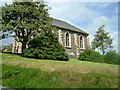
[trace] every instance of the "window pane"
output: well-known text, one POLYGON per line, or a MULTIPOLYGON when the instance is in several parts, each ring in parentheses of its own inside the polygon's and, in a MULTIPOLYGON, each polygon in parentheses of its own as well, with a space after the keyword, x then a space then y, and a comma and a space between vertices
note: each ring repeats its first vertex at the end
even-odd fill
POLYGON ((66 37, 66 46, 69 46, 69 34, 67 32, 66 37))
POLYGON ((83 39, 81 35, 80 40, 80 48, 83 48, 83 39))

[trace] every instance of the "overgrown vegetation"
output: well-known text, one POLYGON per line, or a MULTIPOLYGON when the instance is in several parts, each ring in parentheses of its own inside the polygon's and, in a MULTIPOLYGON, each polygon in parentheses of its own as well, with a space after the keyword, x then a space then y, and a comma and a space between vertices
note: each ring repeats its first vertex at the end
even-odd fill
POLYGON ((119 63, 119 58, 120 56, 114 51, 110 51, 105 54, 106 55, 101 55, 99 52, 91 50, 85 50, 84 52, 79 55, 78 59, 83 61, 87 61, 98 62, 103 63, 116 64, 118 65, 119 64, 118 61, 119 63))
POLYGON ((82 53, 79 55, 78 59, 84 61, 89 61, 98 62, 102 62, 103 58, 100 53, 92 50, 87 49, 89 50, 86 50, 82 53))
POLYGON ((109 51, 111 52, 107 52, 104 59, 104 62, 111 64, 119 64, 120 56, 115 52, 117 51, 109 51))
POLYGON ((45 33, 43 33, 38 36, 34 37, 29 43, 29 44, 28 48, 23 51, 23 56, 33 58, 48 59, 56 60, 67 61, 68 59, 68 55, 65 51, 64 47, 60 44, 56 35, 51 31, 45 33))
POLYGON ((117 76, 109 75, 111 74, 95 73, 91 72, 87 73, 74 72, 74 73, 70 71, 66 70, 62 71, 52 71, 54 72, 43 71, 40 69, 30 68, 26 68, 18 66, 12 66, 3 64, 2 67, 3 67, 2 74, 3 74, 2 78, 3 86, 6 86, 12 88, 117 88, 118 86, 118 78, 117 76))

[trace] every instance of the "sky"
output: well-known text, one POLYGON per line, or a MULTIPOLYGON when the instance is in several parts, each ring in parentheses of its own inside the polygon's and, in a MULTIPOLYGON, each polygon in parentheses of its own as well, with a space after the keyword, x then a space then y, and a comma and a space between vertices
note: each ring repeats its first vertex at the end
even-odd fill
MULTIPOLYGON (((95 33, 98 28, 104 24, 106 32, 109 32, 109 34, 113 40, 113 45, 115 50, 118 51, 118 0, 100 0, 102 1, 96 0, 64 0, 65 1, 59 0, 49 0, 48 2, 48 6, 51 7, 51 10, 49 10, 49 13, 51 17, 65 21, 89 33, 90 34, 89 37, 91 42, 94 38, 95 33)), ((10 38, 2 41, 3 44, 7 44, 13 41, 12 40, 11 38, 10 38)), ((0 3, 0 5, 4 5, 2 4, 6 1, 3 1, 3 3, 0 3)), ((10 3, 12 2, 9 0, 9 4, 10 3)))

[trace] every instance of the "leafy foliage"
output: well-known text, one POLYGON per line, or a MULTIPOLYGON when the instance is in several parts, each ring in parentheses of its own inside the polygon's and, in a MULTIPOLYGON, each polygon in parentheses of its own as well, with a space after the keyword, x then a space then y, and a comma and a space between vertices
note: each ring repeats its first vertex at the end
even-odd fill
MULTIPOLYGON (((20 2, 24 0, 19 0, 19 2, 14 2, 11 4, 4 4, 6 5, 2 7, 2 31, 5 32, 9 32, 9 33, 8 37, 12 32, 14 32, 16 36, 16 40, 22 43, 22 51, 26 48, 26 44, 31 40, 31 37, 37 35, 37 33, 43 31, 47 30, 46 27, 47 26, 50 19, 47 17, 49 16, 48 11, 49 8, 48 7, 44 1, 36 2, 31 1, 33 0, 29 0, 26 2, 20 2)), ((5 38, 5 33, 4 36, 1 38, 5 38)))
POLYGON ((118 57, 119 57, 117 53, 114 51, 109 51, 111 52, 107 52, 105 56, 104 61, 107 63, 114 64, 118 64, 118 60, 119 62, 118 57))
POLYGON ((110 38, 111 37, 107 35, 110 33, 106 32, 105 33, 104 26, 104 25, 100 27, 99 26, 98 31, 97 30, 95 36, 94 34, 95 37, 93 41, 92 42, 92 48, 93 50, 98 49, 103 53, 101 54, 105 54, 107 50, 110 50, 108 49, 114 47, 111 45, 113 40, 110 38))
POLYGON ((42 33, 41 35, 35 37, 29 42, 29 46, 28 48, 24 50, 23 55, 23 56, 27 57, 36 58, 48 59, 59 60, 63 60, 67 61, 68 60, 68 56, 66 52, 65 51, 64 47, 58 42, 58 39, 56 35, 50 31, 46 33, 42 33))
POLYGON ((116 64, 118 65, 120 60, 120 56, 114 51, 110 51, 108 52, 104 55, 102 55, 98 52, 91 50, 85 50, 84 52, 79 55, 78 59, 83 61, 87 61, 98 62, 103 63, 116 64))
POLYGON ((100 53, 92 50, 87 49, 89 50, 86 50, 82 53, 79 55, 78 59, 83 61, 87 61, 100 62, 104 62, 102 61, 103 59, 100 53))

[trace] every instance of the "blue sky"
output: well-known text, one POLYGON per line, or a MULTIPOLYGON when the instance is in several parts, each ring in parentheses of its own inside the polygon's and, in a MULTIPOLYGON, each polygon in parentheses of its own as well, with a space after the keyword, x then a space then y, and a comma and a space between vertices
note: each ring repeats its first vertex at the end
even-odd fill
MULTIPOLYGON (((50 16, 55 18, 58 19, 65 21, 83 30, 89 33, 90 35, 89 34, 90 41, 92 41, 94 37, 93 35, 94 35, 99 26, 105 24, 105 30, 111 34, 109 34, 113 40, 113 45, 115 50, 118 50, 118 2, 117 2, 119 0, 109 0, 110 2, 106 2, 104 1, 109 1, 107 0, 100 0, 104 2, 95 2, 93 1, 99 1, 97 0, 85 0, 90 2, 81 2, 81 0, 74 1, 74 2, 70 0, 64 0, 63 2, 59 0, 47 0, 49 1, 48 4, 50 8, 51 6, 51 10, 49 10, 50 16), (113 1, 117 1, 116 2, 112 2, 113 1)), ((3 39, 3 43, 8 43, 12 41, 12 39, 4 40, 3 39)), ((11 2, 10 0, 8 1, 11 2)))

